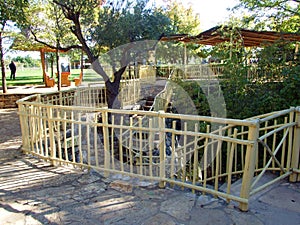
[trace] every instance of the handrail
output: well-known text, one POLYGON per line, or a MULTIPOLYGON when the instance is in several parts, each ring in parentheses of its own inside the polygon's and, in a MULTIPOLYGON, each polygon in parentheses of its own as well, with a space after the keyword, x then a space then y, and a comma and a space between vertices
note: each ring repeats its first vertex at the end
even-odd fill
MULTIPOLYGON (((75 165, 80 167, 93 168, 108 173, 117 173, 147 179, 159 181, 161 186, 168 182, 224 197, 229 200, 235 200, 240 202, 242 210, 247 210, 248 199, 251 194, 273 183, 273 180, 267 184, 260 185, 260 178, 268 171, 281 171, 276 180, 282 179, 288 176, 292 176, 299 171, 300 121, 300 106, 243 120, 191 115, 175 114, 151 111, 100 108, 90 105, 72 105, 77 97, 75 91, 89 92, 92 87, 81 87, 77 89, 46 94, 38 94, 26 97, 18 101, 22 138, 23 143, 22 150, 43 159, 50 160, 54 164, 58 162, 75 165), (173 137, 180 134, 182 143, 175 149, 171 156, 167 157, 164 152, 165 148, 165 142, 163 138, 168 132, 173 137), (180 119, 186 124, 190 122, 192 126, 185 126, 180 130, 165 127, 163 122, 167 118, 180 119), (136 114, 142 117, 136 122, 124 123, 117 120, 113 123, 108 122, 108 114, 120 117, 122 121, 136 114), (238 197, 232 190, 231 179, 243 176, 241 193, 238 197), (150 152, 144 155, 142 147, 151 151, 156 133, 161 143, 159 150, 159 156, 155 156, 150 152), (125 150, 122 143, 114 143, 115 132, 121 132, 129 138, 120 137, 125 144, 125 139, 129 144, 125 150), (198 125, 202 123, 209 124, 215 123, 220 126, 214 130, 208 125, 206 131, 200 131, 198 125), (229 182, 223 194, 219 189, 221 180, 229 182), (148 133, 152 141, 143 140, 141 136, 134 136, 134 134, 148 133), (135 138, 142 145, 135 149, 132 142, 135 138), (66 140, 66 131, 73 135, 70 140, 66 140), (196 160, 198 156, 203 158, 201 162, 196 160), (99 115, 103 117, 103 121, 98 120, 99 115), (71 158, 65 157, 64 154, 70 154, 71 158), (99 129, 103 130, 103 134, 99 135, 99 129), (70 145, 70 153, 68 151, 66 145, 70 145), (133 156, 132 151, 136 151, 136 157, 133 156), (257 175, 257 180, 253 179, 253 175, 257 175), (188 165, 191 165, 191 170, 187 169, 188 165), (156 119, 158 124, 153 126, 156 119), (213 185, 209 186, 210 181, 213 185)), ((158 95, 165 95, 168 91, 166 83, 164 90, 158 95)))

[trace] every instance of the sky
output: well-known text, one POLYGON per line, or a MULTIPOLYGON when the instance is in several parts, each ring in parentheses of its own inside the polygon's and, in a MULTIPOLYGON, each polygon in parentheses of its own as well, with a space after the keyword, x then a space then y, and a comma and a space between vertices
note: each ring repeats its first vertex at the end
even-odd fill
MULTIPOLYGON (((209 29, 217 25, 219 25, 225 21, 228 21, 231 12, 226 9, 231 8, 232 8, 238 4, 240 0, 176 0, 183 3, 182 4, 187 6, 191 5, 195 13, 199 14, 200 20, 200 28, 201 30, 199 32, 209 29)), ((149 2, 158 6, 164 4, 162 0, 152 0, 149 2)))
POLYGON ((201 31, 203 31, 211 28, 229 19, 230 12, 225 9, 230 8, 231 8, 235 6, 240 1, 236 0, 184 0, 188 3, 186 4, 191 4, 194 11, 200 15, 200 25, 201 31))

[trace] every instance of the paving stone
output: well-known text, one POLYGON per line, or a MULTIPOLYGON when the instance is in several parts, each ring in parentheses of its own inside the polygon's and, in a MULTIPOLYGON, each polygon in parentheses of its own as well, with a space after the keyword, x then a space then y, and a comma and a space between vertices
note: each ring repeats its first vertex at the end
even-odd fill
POLYGON ((173 218, 172 218, 169 216, 165 214, 160 213, 154 216, 149 218, 142 223, 142 225, 176 225, 176 223, 173 218))
POLYGON ((191 219, 189 225, 232 225, 234 224, 230 218, 231 217, 227 216, 225 212, 219 209, 211 209, 197 208, 199 209, 194 209, 191 213, 191 219))
POLYGON ((77 181, 79 182, 79 183, 84 185, 85 184, 89 184, 97 181, 101 181, 101 177, 93 175, 94 174, 89 173, 87 174, 82 175, 77 181))
MULTIPOLYGON (((33 216, 29 215, 31 216, 26 216, 25 219, 25 223, 23 224, 28 225, 43 225, 40 221, 36 220, 33 216)), ((51 219, 50 220, 51 222, 51 219)))
POLYGON ((235 224, 240 225, 238 224, 245 225, 264 225, 264 223, 252 213, 250 212, 247 213, 239 211, 240 210, 225 208, 224 210, 229 216, 233 222, 233 224, 235 224))
POLYGON ((212 209, 219 208, 224 206, 224 201, 220 199, 217 199, 217 201, 214 201, 209 204, 208 204, 203 207, 207 209, 212 209))
POLYGON ((169 191, 164 189, 154 189, 150 190, 142 188, 137 188, 134 190, 134 194, 138 197, 143 200, 151 200, 155 201, 160 200, 166 200, 173 197, 174 192, 173 191, 169 191))
POLYGON ((98 214, 100 219, 101 219, 102 224, 112 224, 116 225, 135 224, 141 224, 141 222, 144 218, 143 219, 144 214, 138 214, 140 213, 139 208, 136 204, 135 202, 127 201, 125 202, 120 202, 116 204, 112 205, 106 205, 106 207, 102 207, 101 210, 101 215, 99 215, 99 211, 93 212, 98 214))
POLYGON ((154 202, 133 201, 129 206, 127 203, 122 204, 124 208, 120 210, 116 213, 115 211, 110 211, 112 218, 110 219, 107 218, 108 214, 105 214, 106 219, 106 223, 109 224, 108 222, 113 220, 116 221, 112 224, 117 224, 122 225, 126 224, 130 225, 135 224, 143 224, 146 219, 150 217, 154 217, 157 215, 158 211, 159 208, 155 202, 154 202))
POLYGON ((280 205, 277 207, 261 202, 255 202, 250 205, 250 211, 245 214, 253 213, 252 214, 258 219, 263 222, 264 225, 272 225, 276 224, 281 225, 294 225, 299 224, 300 218, 300 214, 294 211, 290 211, 286 209, 285 210, 285 205, 284 203, 280 205))
POLYGON ((26 220, 25 217, 26 217, 23 213, 11 212, 12 211, 8 208, 2 208, 3 206, 0 209, 1 220, 1 224, 18 224, 22 225, 24 224, 26 220))
POLYGON ((300 194, 296 192, 292 192, 287 191, 287 188, 283 186, 279 186, 275 188, 274 188, 268 192, 268 195, 264 195, 259 198, 259 201, 266 203, 274 207, 279 207, 283 204, 287 210, 296 212, 300 214, 300 194))
POLYGON ((209 195, 200 195, 197 199, 196 206, 197 208, 206 206, 214 202, 218 201, 218 199, 213 197, 209 195))
POLYGON ((176 218, 177 219, 187 221, 185 220, 189 220, 190 216, 190 213, 195 203, 195 197, 189 196, 182 194, 169 199, 161 203, 160 211, 168 214, 176 218))
POLYGON ((97 196, 103 192, 105 192, 107 188, 107 185, 106 185, 102 183, 92 183, 83 188, 83 194, 89 195, 92 196, 90 195, 95 195, 97 196))
POLYGON ((127 193, 131 193, 133 190, 133 186, 132 184, 122 180, 116 180, 112 182, 111 182, 109 186, 109 187, 114 189, 120 191, 127 193))

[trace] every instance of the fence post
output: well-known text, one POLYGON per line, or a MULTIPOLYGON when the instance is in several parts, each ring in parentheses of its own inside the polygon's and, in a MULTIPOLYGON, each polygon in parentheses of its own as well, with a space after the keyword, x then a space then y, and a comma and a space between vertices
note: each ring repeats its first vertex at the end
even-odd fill
POLYGON ((109 135, 109 130, 108 126, 109 122, 108 112, 105 110, 103 110, 102 113, 102 122, 103 136, 104 154, 104 167, 105 169, 104 176, 107 177, 109 176, 109 172, 108 171, 110 168, 110 152, 109 135))
MULTIPOLYGON (((291 165, 291 169, 299 170, 299 161, 300 143, 300 107, 297 107, 295 111, 296 114, 295 119, 296 124, 294 130, 293 146, 292 153, 291 165)), ((292 175, 291 173, 290 179, 289 177, 290 182, 296 182, 297 180, 298 175, 297 173, 293 173, 292 175)))
MULTIPOLYGON (((259 136, 259 125, 260 125, 258 120, 254 120, 255 124, 253 126, 249 126, 248 141, 253 142, 247 145, 246 153, 245 162, 244 172, 242 180, 242 184, 240 193, 240 197, 248 200, 250 195, 251 184, 253 179, 255 168, 256 157, 258 149, 258 142, 257 140, 259 136)), ((239 207, 241 211, 248 211, 248 202, 246 203, 240 203, 239 207)))
MULTIPOLYGON (((53 124, 54 122, 53 113, 53 109, 52 107, 48 107, 47 109, 48 123, 49 132, 50 156, 50 160, 52 165, 55 166, 57 165, 56 160, 56 151, 55 138, 55 134, 54 129, 55 129, 53 124)), ((47 148, 48 148, 48 146, 44 146, 47 148)))
MULTIPOLYGON (((30 122, 29 124, 28 106, 24 105, 26 104, 20 104, 19 102, 18 106, 18 110, 20 122, 21 131, 22 135, 22 151, 25 152, 30 150, 30 143, 29 138, 30 140, 29 126, 30 122)), ((32 137, 31 140, 32 142, 32 137)))
POLYGON ((165 112, 162 110, 160 110, 158 114, 158 118, 159 134, 159 149, 160 155, 159 153, 160 159, 160 170, 159 174, 160 178, 159 187, 161 188, 165 188, 166 182, 164 181, 165 177, 165 162, 166 158, 165 143, 165 121, 164 117, 160 116, 165 112))

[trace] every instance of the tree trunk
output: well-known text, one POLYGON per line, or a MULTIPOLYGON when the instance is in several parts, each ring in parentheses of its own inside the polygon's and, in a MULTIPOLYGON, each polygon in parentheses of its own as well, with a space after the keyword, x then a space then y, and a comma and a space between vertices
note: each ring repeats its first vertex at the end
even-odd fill
POLYGON ((41 62, 43 74, 43 82, 45 83, 45 87, 47 87, 46 80, 46 73, 45 58, 45 53, 44 49, 42 49, 40 50, 41 62))
POLYGON ((79 14, 74 13, 70 11, 69 12, 67 8, 63 8, 65 16, 75 24, 71 28, 71 32, 75 35, 82 46, 82 50, 86 53, 94 71, 100 75, 103 79, 104 80, 107 92, 107 98, 108 108, 118 108, 120 104, 116 102, 119 91, 120 83, 122 75, 124 72, 126 68, 126 66, 125 66, 114 73, 114 81, 112 82, 107 74, 104 70, 102 66, 97 57, 93 54, 91 50, 87 44, 85 38, 83 37, 81 28, 79 20, 79 14))
POLYGON ((5 70, 4 55, 3 51, 2 38, 2 32, 0 32, 0 58, 1 64, 2 80, 2 87, 3 93, 7 93, 6 77, 5 70))
POLYGON ((60 69, 59 60, 59 56, 58 47, 56 50, 56 58, 57 72, 58 82, 57 87, 59 92, 61 89, 61 76, 60 69))
POLYGON ((106 92, 108 108, 114 108, 119 109, 120 107, 120 103, 117 97, 119 96, 120 83, 122 76, 126 69, 126 66, 125 66, 118 70, 119 71, 114 72, 114 81, 112 82, 109 80, 105 82, 106 88, 106 92))

